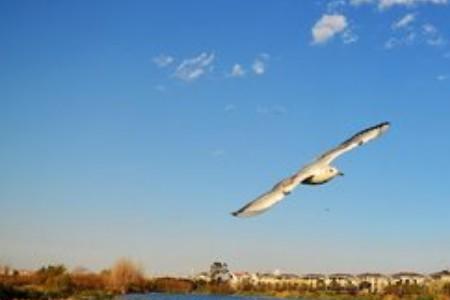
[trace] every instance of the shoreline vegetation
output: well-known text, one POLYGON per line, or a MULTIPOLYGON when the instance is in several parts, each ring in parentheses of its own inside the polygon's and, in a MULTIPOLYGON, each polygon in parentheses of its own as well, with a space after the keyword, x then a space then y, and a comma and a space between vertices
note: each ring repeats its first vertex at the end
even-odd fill
POLYGON ((193 279, 169 277, 146 278, 141 268, 129 260, 120 258, 111 268, 96 273, 81 269, 74 270, 69 272, 64 265, 51 265, 32 272, 22 272, 14 270, 4 269, 0 277, 0 300, 35 299, 45 300, 50 299, 78 299, 82 300, 111 299, 118 295, 133 293, 162 293, 185 294, 220 295, 251 296, 260 296, 293 299, 297 298, 310 299, 335 299, 344 300, 348 299, 385 300, 410 299, 415 300, 450 300, 450 282, 433 281, 432 283, 424 284, 411 283, 390 285, 383 289, 383 291, 373 292, 361 286, 343 286, 339 285, 321 286, 314 286, 289 282, 273 284, 261 283, 256 284, 248 280, 233 284, 213 280, 193 279))

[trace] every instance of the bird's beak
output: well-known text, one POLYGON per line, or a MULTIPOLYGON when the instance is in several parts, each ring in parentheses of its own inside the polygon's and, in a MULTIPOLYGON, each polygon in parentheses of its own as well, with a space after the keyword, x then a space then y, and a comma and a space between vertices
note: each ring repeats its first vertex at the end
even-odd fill
POLYGON ((339 172, 338 175, 340 176, 344 176, 344 173, 343 172, 339 172))

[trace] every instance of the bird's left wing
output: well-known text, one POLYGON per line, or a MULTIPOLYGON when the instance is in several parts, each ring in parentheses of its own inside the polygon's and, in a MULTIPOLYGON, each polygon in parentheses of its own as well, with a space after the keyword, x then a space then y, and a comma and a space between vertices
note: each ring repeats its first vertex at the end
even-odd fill
POLYGON ((352 137, 345 141, 335 148, 332 149, 321 155, 316 161, 322 161, 328 164, 330 163, 339 156, 346 152, 351 150, 356 147, 360 146, 372 140, 377 138, 387 131, 390 126, 390 122, 384 122, 361 131, 354 135, 352 137))
POLYGON ((311 176, 311 172, 307 169, 303 169, 294 175, 283 180, 278 183, 269 191, 263 194, 247 204, 237 211, 230 213, 234 216, 241 217, 249 217, 254 216, 260 214, 264 212, 280 201, 286 196, 291 193, 292 190, 304 180, 311 176))

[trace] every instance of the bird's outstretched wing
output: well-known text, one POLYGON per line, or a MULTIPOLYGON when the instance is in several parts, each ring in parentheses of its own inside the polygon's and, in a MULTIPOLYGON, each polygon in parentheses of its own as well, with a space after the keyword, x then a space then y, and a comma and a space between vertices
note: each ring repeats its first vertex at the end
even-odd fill
POLYGON ((240 209, 236 211, 231 213, 233 216, 242 217, 249 217, 254 216, 260 214, 264 212, 280 201, 286 196, 298 185, 307 178, 311 176, 311 171, 303 169, 294 175, 283 180, 278 183, 269 191, 258 197, 254 200, 250 202, 240 209))
POLYGON ((390 122, 384 122, 361 131, 356 134, 347 140, 345 141, 335 148, 328 151, 320 156, 316 161, 321 161, 327 164, 331 163, 335 159, 339 156, 346 152, 351 150, 356 147, 360 146, 372 140, 377 138, 387 131, 390 126, 390 122))

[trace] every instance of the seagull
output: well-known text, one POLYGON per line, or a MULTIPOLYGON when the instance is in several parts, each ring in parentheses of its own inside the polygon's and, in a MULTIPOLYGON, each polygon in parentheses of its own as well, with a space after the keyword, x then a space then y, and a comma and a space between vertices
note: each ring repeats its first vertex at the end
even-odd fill
POLYGON ((336 147, 320 155, 317 159, 301 168, 297 173, 280 181, 269 191, 263 194, 236 211, 231 213, 235 217, 249 217, 261 214, 279 202, 292 192, 299 184, 314 185, 318 185, 326 183, 338 176, 343 176, 344 174, 331 164, 336 158, 345 153, 374 139, 378 138, 388 130, 390 126, 390 122, 384 122, 360 131, 336 147))

